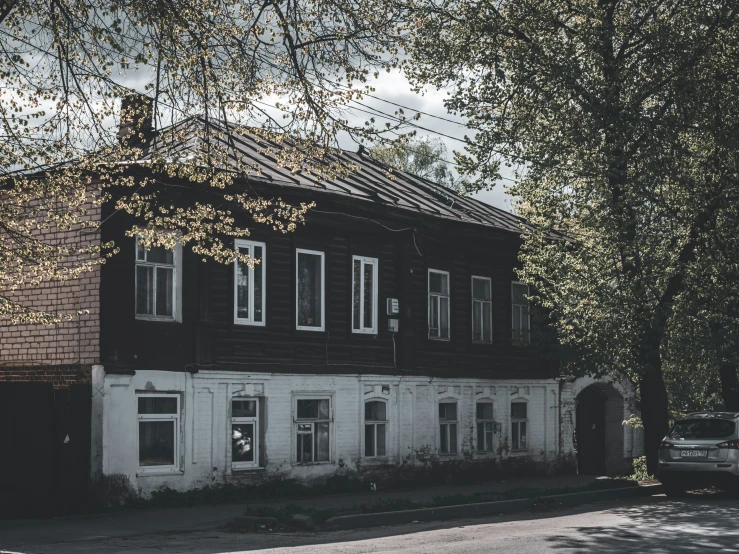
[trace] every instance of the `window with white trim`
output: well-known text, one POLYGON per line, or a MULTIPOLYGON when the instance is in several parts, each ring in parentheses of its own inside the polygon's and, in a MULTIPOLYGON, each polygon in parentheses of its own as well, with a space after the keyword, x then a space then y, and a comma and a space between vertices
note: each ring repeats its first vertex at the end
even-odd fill
POLYGON ((374 258, 352 256, 352 331, 356 333, 377 334, 378 290, 377 276, 378 260, 374 258))
POLYGON ((429 339, 445 340, 449 340, 450 336, 450 307, 449 284, 449 273, 445 271, 430 269, 428 271, 428 315, 429 339))
POLYGON ((148 249, 136 237, 135 312, 137 318, 148 319, 175 320, 177 313, 177 279, 178 249, 169 250, 162 246, 153 246, 148 249))
POLYGON ((326 462, 330 461, 330 449, 331 415, 329 398, 298 398, 296 408, 296 461, 299 463, 326 462))
POLYGON ((527 402, 523 401, 511 402, 511 446, 512 450, 517 451, 527 450, 528 446, 527 440, 528 438, 527 430, 528 432, 527 402))
POLYGON ((235 239, 235 247, 238 252, 247 256, 254 262, 250 264, 236 259, 234 266, 234 323, 239 324, 265 326, 266 247, 264 243, 235 239))
POLYGON ((180 418, 179 395, 173 394, 165 395, 144 394, 137 395, 138 439, 138 467, 145 470, 177 470, 179 466, 179 422, 180 418))
POLYGON ((386 456, 387 407, 386 401, 373 400, 365 402, 365 457, 375 457, 386 456))
POLYGON ((492 312, 491 289, 491 279, 488 277, 472 276, 472 338, 473 342, 486 343, 492 343, 492 312))
POLYGON ((441 454, 457 454, 457 430, 458 426, 457 411, 457 402, 439 402, 439 423, 440 435, 439 450, 441 454))
POLYGON ((239 469, 259 467, 259 401, 255 398, 232 398, 231 403, 231 453, 232 469, 239 469))
POLYGON ((325 261, 324 252, 300 249, 296 249, 296 329, 300 330, 321 331, 325 329, 324 315, 325 311, 325 261))
POLYGON ((528 285, 518 282, 512 282, 512 339, 514 344, 530 344, 530 325, 529 302, 527 298, 529 291, 528 285))
POLYGON ((493 401, 478 401, 476 404, 477 441, 477 451, 485 453, 493 451, 494 425, 493 401))

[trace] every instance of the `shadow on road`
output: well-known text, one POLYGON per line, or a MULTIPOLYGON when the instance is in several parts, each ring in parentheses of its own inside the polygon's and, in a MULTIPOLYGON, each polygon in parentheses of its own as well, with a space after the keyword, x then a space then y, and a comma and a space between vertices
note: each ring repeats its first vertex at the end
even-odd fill
POLYGON ((572 528, 567 536, 554 536, 547 539, 548 547, 552 549, 578 553, 669 552, 708 552, 712 551, 739 552, 739 500, 725 493, 710 493, 690 494, 683 498, 654 503, 648 503, 612 508, 610 512, 625 519, 634 525, 605 526, 584 526, 572 528))

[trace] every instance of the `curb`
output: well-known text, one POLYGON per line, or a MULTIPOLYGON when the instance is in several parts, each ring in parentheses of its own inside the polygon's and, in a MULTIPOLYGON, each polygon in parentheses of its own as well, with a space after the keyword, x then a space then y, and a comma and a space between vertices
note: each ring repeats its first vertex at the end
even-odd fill
POLYGON ((656 495, 663 492, 663 485, 645 485, 610 489, 570 493, 558 495, 534 497, 503 501, 499 501, 390 512, 337 516, 326 521, 324 528, 332 530, 349 530, 359 528, 463 518, 470 518, 489 515, 511 514, 525 511, 543 504, 555 504, 559 507, 569 507, 601 501, 656 495))

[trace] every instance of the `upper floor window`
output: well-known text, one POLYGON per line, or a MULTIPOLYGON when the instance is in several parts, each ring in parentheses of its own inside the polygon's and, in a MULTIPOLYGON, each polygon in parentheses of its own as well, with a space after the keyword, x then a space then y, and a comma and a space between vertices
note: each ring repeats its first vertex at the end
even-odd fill
POLYGON ((428 269, 428 314, 429 338, 434 339, 448 340, 450 337, 450 308, 449 285, 449 273, 443 270, 428 269))
POLYGON ((247 256, 253 260, 252 265, 237 259, 235 263, 234 290, 235 305, 234 310, 234 322, 238 324, 255 325, 265 326, 265 294, 264 290, 266 266, 266 248, 264 243, 248 241, 237 239, 234 245, 238 252, 247 256))
POLYGON ((175 320, 177 315, 177 281, 178 247, 171 251, 162 246, 153 246, 148 249, 136 238, 135 306, 136 318, 148 319, 175 320))
POLYGON ((457 402, 439 402, 439 409, 440 449, 439 450, 441 454, 457 454, 457 429, 458 425, 457 412, 457 402))
POLYGON ((491 289, 491 279, 487 277, 472 276, 472 342, 492 343, 492 312, 491 289))
POLYGON ((325 307, 325 272, 324 253, 319 251, 296 249, 296 329, 301 330, 323 331, 325 327, 324 317, 325 307))
POLYGON ((480 452, 493 452, 494 425, 494 420, 493 403, 489 401, 481 401, 476 404, 477 441, 477 450, 480 452))
POLYGON ((326 462, 330 461, 330 429, 331 423, 330 398, 304 398, 297 399, 296 412, 296 459, 297 463, 326 462))
POLYGON ((259 418, 258 399, 245 399, 239 398, 231 400, 231 452, 232 468, 236 469, 256 467, 259 465, 259 418))
POLYGON ((386 451, 387 404, 383 401, 369 401, 365 403, 365 457, 386 456, 386 451))
POLYGON ((528 449, 527 440, 528 423, 527 404, 525 401, 511 402, 511 424, 512 450, 524 450, 528 449))
POLYGON ((377 334, 377 307, 378 303, 377 284, 377 275, 378 259, 372 258, 352 256, 353 283, 352 290, 352 332, 357 333, 377 334))
POLYGON ((530 340, 530 326, 529 303, 526 297, 530 294, 528 285, 518 282, 512 282, 512 339, 515 344, 529 344, 530 340))
POLYGON ((144 394, 137 396, 138 430, 138 466, 145 471, 170 471, 179 469, 179 441, 180 431, 179 424, 180 414, 178 394, 161 395, 144 394))

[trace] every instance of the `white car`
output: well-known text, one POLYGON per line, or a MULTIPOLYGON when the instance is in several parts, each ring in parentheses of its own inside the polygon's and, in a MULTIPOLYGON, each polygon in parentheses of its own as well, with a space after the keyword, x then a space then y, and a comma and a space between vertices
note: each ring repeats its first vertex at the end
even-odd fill
POLYGON ((676 422, 661 443, 659 451, 659 479, 667 489, 668 494, 680 493, 697 486, 712 485, 731 490, 739 489, 739 438, 738 431, 739 413, 727 412, 698 412, 687 415, 676 422))

